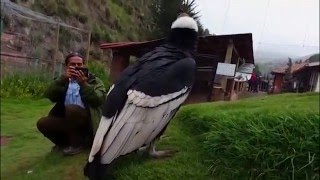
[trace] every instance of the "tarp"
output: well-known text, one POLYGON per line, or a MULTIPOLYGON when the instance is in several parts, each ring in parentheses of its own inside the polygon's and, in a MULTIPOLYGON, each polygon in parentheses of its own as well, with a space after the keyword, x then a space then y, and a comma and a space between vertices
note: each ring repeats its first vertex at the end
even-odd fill
POLYGON ((254 64, 248 63, 246 63, 242 65, 236 70, 235 78, 233 79, 237 82, 244 82, 250 80, 253 72, 254 66, 255 68, 254 64))

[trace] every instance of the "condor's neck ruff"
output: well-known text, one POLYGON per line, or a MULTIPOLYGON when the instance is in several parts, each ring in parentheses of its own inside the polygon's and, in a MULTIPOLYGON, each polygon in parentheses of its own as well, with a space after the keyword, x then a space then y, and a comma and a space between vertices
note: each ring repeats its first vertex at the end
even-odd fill
POLYGON ((194 51, 196 47, 197 40, 198 26, 195 20, 192 18, 188 16, 181 16, 183 17, 178 17, 172 24, 170 34, 169 32, 168 42, 173 45, 185 50, 189 50, 194 51))

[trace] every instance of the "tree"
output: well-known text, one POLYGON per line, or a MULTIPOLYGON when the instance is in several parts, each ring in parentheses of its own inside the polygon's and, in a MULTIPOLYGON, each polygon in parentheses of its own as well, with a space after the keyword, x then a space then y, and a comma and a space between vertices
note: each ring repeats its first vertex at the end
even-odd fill
POLYGON ((260 69, 259 65, 255 65, 254 71, 257 76, 261 76, 262 74, 260 70, 260 69))
POLYGON ((196 11, 197 5, 195 4, 195 0, 190 0, 192 1, 187 0, 183 0, 181 1, 180 12, 186 13, 193 18, 194 18, 197 23, 198 27, 198 34, 201 36, 205 35, 204 34, 204 30, 203 26, 200 21, 200 19, 199 12, 201 11, 196 11))
POLYGON ((292 60, 293 59, 289 58, 287 65, 288 66, 285 71, 285 74, 283 78, 283 82, 282 91, 285 92, 293 92, 293 83, 292 66, 292 60))
POLYGON ((201 35, 202 35, 204 31, 201 23, 200 22, 199 12, 195 11, 196 7, 195 0, 190 0, 192 1, 186 0, 153 0, 152 7, 153 16, 154 22, 154 33, 153 33, 157 38, 161 38, 166 36, 169 33, 172 22, 176 19, 179 14, 179 13, 184 12, 195 19, 197 21, 199 32, 197 32, 201 35))
POLYGON ((203 36, 210 36, 210 33, 208 29, 206 28, 204 31, 203 36))

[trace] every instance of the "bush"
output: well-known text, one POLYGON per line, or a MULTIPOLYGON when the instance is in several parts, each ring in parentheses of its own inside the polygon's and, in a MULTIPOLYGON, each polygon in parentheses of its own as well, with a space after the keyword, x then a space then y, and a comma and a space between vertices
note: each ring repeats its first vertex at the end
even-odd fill
POLYGON ((184 127, 192 134, 198 137, 199 145, 203 151, 205 161, 207 162, 213 177, 218 177, 218 179, 319 179, 319 109, 319 102, 315 102, 320 98, 318 94, 305 94, 302 96, 285 95, 272 97, 266 100, 259 100, 236 103, 218 103, 214 105, 206 104, 208 105, 189 106, 182 111, 178 116, 179 122, 183 122, 184 127), (275 104, 270 107, 269 104, 275 104))
POLYGON ((91 60, 89 60, 88 63, 88 67, 90 72, 94 74, 100 79, 102 80, 105 86, 106 90, 110 89, 111 83, 109 79, 107 68, 107 65, 99 61, 91 60))
MULTIPOLYGON (((23 97, 38 98, 42 98, 44 92, 47 87, 53 80, 52 74, 48 74, 47 72, 37 71, 35 72, 17 73, 13 73, 4 78, 1 79, 1 89, 0 94, 1 98, 8 97, 25 98, 23 97)), ((97 61, 88 61, 88 67, 90 71, 102 80, 104 84, 106 89, 108 90, 110 86, 110 82, 108 77, 108 73, 106 70, 107 66, 102 63, 97 61)))
POLYGON ((87 23, 88 19, 87 15, 84 13, 80 12, 74 16, 76 16, 76 17, 79 21, 80 22, 84 24, 87 23))
POLYGON ((18 73, 14 73, 2 79, 1 80, 1 91, 0 95, 2 98, 5 97, 15 97, 19 98, 26 97, 33 97, 38 98, 42 97, 43 93, 47 87, 48 83, 52 81, 52 75, 42 72, 38 72, 18 73))
POLYGON ((105 28, 107 27, 102 27, 99 25, 94 24, 92 29, 92 33, 91 40, 94 42, 101 41, 112 42, 113 40, 112 35, 111 37, 110 30, 108 29, 105 28))
POLYGON ((48 0, 46 1, 35 1, 33 5, 32 3, 32 9, 35 10, 42 12, 43 12, 47 13, 45 14, 51 16, 59 14, 58 13, 59 6, 57 2, 53 0, 48 0))

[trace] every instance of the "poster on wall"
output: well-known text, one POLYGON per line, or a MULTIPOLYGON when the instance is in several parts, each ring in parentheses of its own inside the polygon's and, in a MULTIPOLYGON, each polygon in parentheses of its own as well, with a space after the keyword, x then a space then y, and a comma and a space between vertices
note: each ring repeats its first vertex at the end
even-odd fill
POLYGON ((223 63, 218 63, 216 73, 218 75, 233 77, 235 76, 236 65, 235 64, 223 63))
POLYGON ((253 72, 254 66, 255 68, 254 64, 248 63, 246 63, 242 65, 236 70, 235 77, 235 79, 233 79, 237 82, 244 82, 250 80, 251 77, 253 72))

